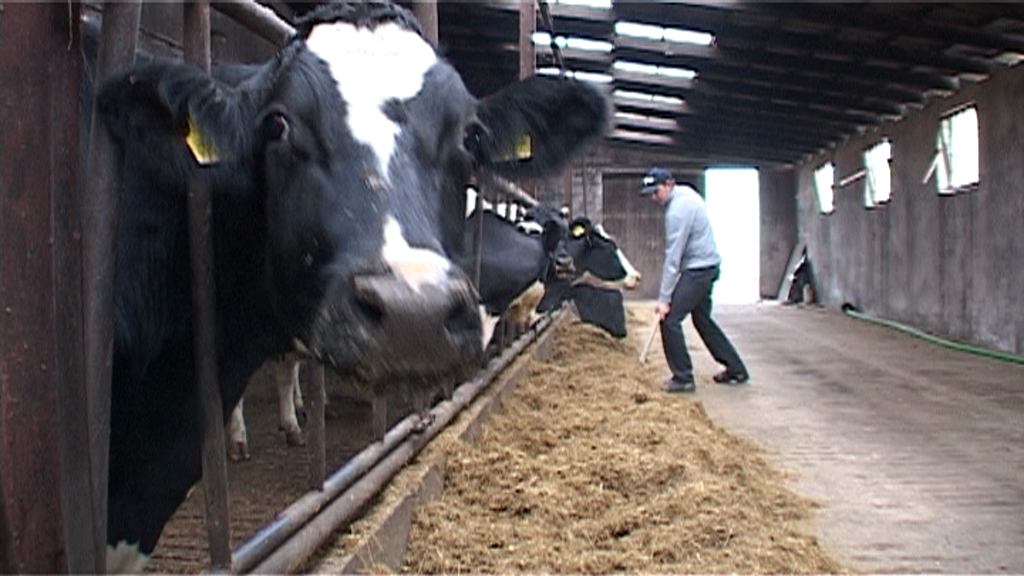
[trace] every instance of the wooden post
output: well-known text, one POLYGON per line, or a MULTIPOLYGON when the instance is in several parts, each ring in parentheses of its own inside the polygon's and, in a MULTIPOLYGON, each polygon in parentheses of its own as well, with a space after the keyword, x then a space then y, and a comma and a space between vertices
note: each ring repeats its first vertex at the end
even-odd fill
MULTIPOLYGON (((58 317, 58 311, 73 314, 78 292, 74 272, 59 267, 78 263, 72 230, 54 230, 55 223, 74 219, 76 191, 63 186, 77 186, 78 109, 77 104, 77 11, 56 3, 5 3, 0 14, 0 164, 0 245, 0 573, 56 573, 69 571, 63 504, 63 456, 70 439, 60 421, 61 402, 69 398, 60 377, 81 363, 77 318, 58 317)), ((84 505, 86 534, 92 534, 87 497, 84 505)), ((91 539, 75 549, 89 556, 91 539)))
POLYGON ((519 5, 519 78, 523 79, 533 75, 536 70, 535 50, 532 37, 536 29, 536 13, 535 0, 520 0, 519 5))
POLYGON ((438 47, 439 38, 438 29, 438 17, 436 0, 413 0, 412 8, 416 17, 419 21, 425 38, 435 49, 438 47))

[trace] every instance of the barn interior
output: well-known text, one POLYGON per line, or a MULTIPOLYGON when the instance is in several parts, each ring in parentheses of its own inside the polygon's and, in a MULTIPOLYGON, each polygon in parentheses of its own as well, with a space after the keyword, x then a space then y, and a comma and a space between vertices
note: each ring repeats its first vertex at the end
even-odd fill
MULTIPOLYGON (((1019 104, 1024 52, 1024 7, 1013 3, 800 3, 573 0, 551 1, 486 0, 471 2, 403 2, 419 14, 429 13, 441 53, 459 70, 469 90, 483 98, 527 73, 568 74, 605 86, 614 105, 614 126, 600 146, 565 170, 562 178, 517 183, 541 202, 568 206, 572 215, 603 221, 645 277, 657 277, 661 263, 660 209, 636 196, 639 180, 651 165, 662 165, 703 192, 705 171, 718 167, 750 167, 759 171, 759 295, 765 299, 785 298, 796 258, 805 250, 815 270, 814 301, 827 306, 853 305, 864 312, 947 337, 1018 354, 1024 350, 1024 304, 1015 294, 1024 277, 1022 249, 1013 237, 1024 212, 1024 168, 1020 166, 1022 113, 1019 104), (956 176, 964 157, 948 138, 954 117, 965 110, 976 134, 968 137, 968 175, 956 176)), ((214 11, 212 23, 213 60, 258 62, 273 53, 274 45, 214 11)), ((179 50, 181 12, 169 3, 145 5, 142 41, 153 50, 179 50)), ((289 22, 316 4, 269 0, 266 5, 289 22)), ((656 287, 649 281, 628 297, 653 298, 656 287)))
MULTIPOLYGON (((571 214, 602 221, 646 278, 659 277, 663 244, 660 209, 637 195, 640 179, 651 165, 661 165, 702 191, 708 169, 747 166, 758 171, 760 224, 759 293, 764 300, 784 300, 796 258, 805 250, 814 267, 814 301, 829 310, 851 305, 863 314, 985 350, 1024 355, 1023 246, 1019 240, 1024 218, 1024 105, 1024 5, 1013 3, 853 2, 795 3, 720 0, 700 1, 409 0, 401 2, 420 14, 435 11, 438 47, 478 97, 492 93, 528 72, 572 75, 605 86, 614 107, 614 128, 590 154, 566 168, 561 178, 516 183, 541 202, 568 206, 571 214)), ((768 358, 793 350, 771 339, 790 338, 810 348, 814 331, 839 334, 839 320, 792 316, 783 330, 776 319, 726 313, 726 326, 748 331, 737 339, 768 358)), ((275 42, 247 30, 214 9, 211 23, 213 59, 228 62, 257 62, 274 53, 275 42)), ((987 368, 973 398, 1004 404, 990 415, 999 422, 1001 440, 1022 438, 1009 413, 1020 410, 1018 372, 987 368)), ((144 5, 140 43, 153 52, 180 55, 182 16, 177 3, 149 2, 144 5)), ((799 396, 821 381, 818 364, 796 363, 806 370, 794 391, 733 417, 757 429, 758 410, 785 410, 808 400, 799 396)), ((904 393, 902 374, 888 374, 883 385, 859 394, 868 406, 884 403, 883 386, 904 393)), ((290 22, 308 7, 300 3, 269 0, 263 4, 290 22)), ((84 2, 82 20, 98 24, 104 12, 101 2, 84 2)), ((645 301, 655 296, 657 282, 648 281, 626 297, 645 301)), ((840 373, 855 380, 864 364, 844 355, 840 373)), ((907 394, 887 414, 895 419, 914 399, 907 394)), ((836 351, 849 344, 842 333, 827 341, 836 351)), ((1019 470, 1016 451, 1004 456, 1010 473, 1019 470)), ((714 402, 726 413, 735 408, 717 392, 714 402)), ((959 370, 946 384, 953 387, 972 370, 959 370)), ((873 355, 871 343, 859 340, 858 354, 873 355)), ((922 386, 932 379, 924 372, 911 379, 922 386)), ((983 437, 992 431, 982 423, 972 432, 983 437)), ((760 432, 791 434, 788 425, 760 432)), ((920 449, 934 444, 932 437, 921 437, 920 449)), ((38 405, 51 408, 54 399, 41 398, 38 405)), ((1020 524, 1006 523, 1011 539, 1020 524)), ((14 234, 0 227, 5 245, 14 234)), ((861 421, 864 431, 877 425, 869 419, 861 421)), ((776 375, 785 380, 793 375, 781 368, 776 375)))

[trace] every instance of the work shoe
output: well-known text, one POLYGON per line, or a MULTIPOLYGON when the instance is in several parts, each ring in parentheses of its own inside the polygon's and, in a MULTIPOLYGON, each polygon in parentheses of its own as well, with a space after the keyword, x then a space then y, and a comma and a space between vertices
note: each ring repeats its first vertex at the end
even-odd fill
POLYGON ((669 393, 691 393, 696 391, 696 387, 694 382, 680 382, 670 378, 663 383, 662 390, 669 393))
POLYGON ((745 384, 749 381, 749 376, 746 372, 740 373, 732 373, 727 370, 713 376, 713 381, 720 384, 735 385, 745 384))

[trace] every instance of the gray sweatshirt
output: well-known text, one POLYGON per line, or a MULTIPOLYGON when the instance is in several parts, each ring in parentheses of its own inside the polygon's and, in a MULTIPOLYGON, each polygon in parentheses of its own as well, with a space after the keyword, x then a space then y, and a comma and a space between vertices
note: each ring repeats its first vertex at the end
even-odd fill
POLYGON ((666 240, 662 279, 659 294, 659 302, 670 302, 673 290, 683 270, 716 266, 721 263, 703 198, 691 187, 684 185, 676 185, 673 190, 671 197, 666 207, 665 220, 665 234, 666 240))

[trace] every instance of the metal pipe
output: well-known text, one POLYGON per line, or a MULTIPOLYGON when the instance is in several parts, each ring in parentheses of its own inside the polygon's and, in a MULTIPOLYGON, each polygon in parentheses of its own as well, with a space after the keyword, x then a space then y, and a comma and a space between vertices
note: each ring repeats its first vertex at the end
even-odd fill
POLYGON ((531 195, 516 184, 506 179, 496 175, 489 175, 488 179, 493 182, 500 191, 513 197, 531 207, 537 206, 541 203, 531 195))
POLYGON ((381 441, 373 443, 362 451, 324 481, 321 491, 308 493, 279 513, 272 522, 265 526, 248 540, 240 544, 235 550, 232 572, 237 573, 248 573, 261 561, 318 513, 330 502, 350 486, 409 436, 420 424, 420 415, 410 415, 391 428, 381 441))
MULTIPOLYGON (((82 204, 83 234, 82 250, 84 317, 83 324, 85 379, 87 401, 92 487, 91 495, 96 549, 96 573, 106 572, 107 502, 112 364, 114 329, 114 314, 116 254, 120 216, 120 194, 123 151, 103 126, 94 105, 91 113, 85 196, 82 204)), ((92 83, 97 86, 117 75, 125 72, 134 65, 141 10, 140 0, 105 3, 95 76, 92 83)))
POLYGON ((349 489, 335 499, 262 562, 252 570, 253 573, 270 574, 292 573, 302 566, 313 553, 320 548, 335 531, 355 518, 390 479, 487 387, 496 376, 553 322, 554 315, 547 315, 497 358, 493 359, 484 370, 473 379, 456 389, 451 400, 441 402, 430 411, 431 416, 430 425, 419 434, 409 436, 388 453, 385 458, 365 474, 349 489))
POLYGON ((279 46, 283 46, 295 33, 295 29, 270 9, 251 0, 219 0, 211 5, 216 10, 263 38, 279 46))
MULTIPOLYGON (((193 326, 194 342, 193 353, 203 424, 203 480, 210 563, 214 570, 230 568, 231 559, 226 456, 224 437, 223 407, 216 363, 215 312, 215 295, 211 222, 212 204, 209 184, 200 176, 194 176, 188 185, 188 222, 190 255, 192 276, 193 326)), ((185 3, 183 34, 185 60, 210 73, 210 10, 208 0, 191 0, 185 3)))
POLYGON ((62 57, 53 59, 49 75, 51 100, 50 143, 54 261, 56 352, 54 371, 59 404, 57 414, 61 439, 61 495, 65 550, 68 573, 94 572, 104 559, 99 555, 106 538, 95 531, 95 515, 103 512, 93 510, 93 498, 81 496, 94 494, 88 416, 88 392, 85 386, 85 342, 81 244, 84 164, 79 163, 85 150, 80 150, 83 117, 79 111, 81 84, 84 62, 80 56, 81 44, 79 29, 81 6, 76 3, 70 6, 71 14, 50 20, 55 28, 45 40, 62 57))

